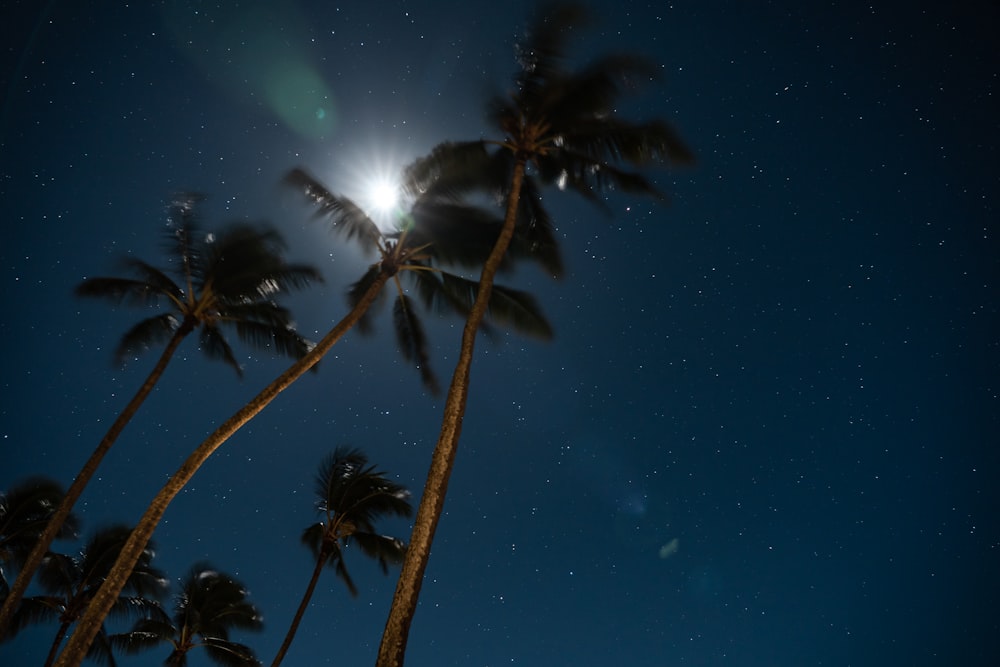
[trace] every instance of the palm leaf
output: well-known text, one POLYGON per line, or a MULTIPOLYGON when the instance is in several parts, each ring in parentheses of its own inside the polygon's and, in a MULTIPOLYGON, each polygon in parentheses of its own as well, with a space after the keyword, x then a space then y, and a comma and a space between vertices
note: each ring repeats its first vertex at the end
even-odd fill
POLYGON ((127 331, 121 339, 115 352, 115 357, 118 363, 122 363, 129 357, 135 356, 155 345, 167 341, 177 330, 179 323, 174 315, 167 313, 142 320, 127 331))
POLYGON ((109 636, 110 643, 115 649, 127 654, 132 655, 164 643, 170 643, 175 635, 175 629, 168 618, 147 618, 136 621, 130 631, 109 636))
POLYGON ((34 596, 23 598, 19 606, 12 616, 8 630, 12 637, 28 626, 58 621, 64 608, 61 598, 54 596, 34 596))
POLYGON ((405 544, 397 538, 366 532, 356 532, 350 538, 367 556, 377 560, 383 573, 387 573, 389 563, 396 564, 402 562, 405 552, 405 544))
MULTIPOLYGON (((382 270, 381 264, 372 264, 361 278, 350 286, 347 295, 348 304, 351 309, 356 307, 370 287, 378 278, 382 270)), ((381 292, 371 307, 367 309, 358 321, 356 327, 361 334, 370 334, 373 330, 372 322, 373 314, 384 297, 381 292)))
POLYGON ((278 354, 298 359, 302 358, 313 347, 312 343, 301 336, 290 326, 284 326, 243 318, 233 321, 238 337, 245 343, 258 349, 271 349, 278 354))
POLYGON ((334 560, 335 574, 339 578, 345 583, 352 597, 358 597, 358 590, 347 570, 342 557, 339 557, 334 560))
POLYGON ((234 369, 241 378, 243 373, 240 365, 233 352, 231 347, 221 332, 215 324, 206 323, 201 327, 200 336, 200 348, 205 355, 212 359, 222 360, 234 369))
MULTIPOLYGON (((551 339, 554 333, 552 328, 532 295, 527 292, 494 284, 488 306, 487 317, 493 322, 511 328, 520 333, 533 336, 545 340, 551 339)), ((464 304, 466 308, 470 308, 478 293, 479 283, 451 274, 441 273, 441 284, 443 294, 435 295, 437 299, 445 298, 450 303, 464 304)))
POLYGON ((162 288, 145 280, 113 277, 92 277, 84 280, 75 287, 74 294, 79 297, 98 298, 129 305, 150 305, 156 303, 160 297, 179 294, 179 290, 172 282, 169 288, 162 288))
POLYGON ((393 320, 398 344, 405 359, 414 362, 420 372, 423 383, 431 393, 436 395, 441 391, 436 378, 430 367, 430 362, 426 336, 422 325, 409 298, 404 294, 399 294, 393 307, 393 320))
POLYGON ((283 179, 285 184, 300 190, 317 206, 316 217, 328 218, 333 229, 338 232, 344 234, 347 239, 356 239, 366 252, 376 252, 381 236, 377 226, 356 204, 348 198, 335 195, 317 180, 299 167, 289 172, 283 179))
POLYGON ((243 644, 213 637, 203 637, 204 646, 209 657, 215 662, 224 667, 254 667, 261 664, 251 648, 243 644))

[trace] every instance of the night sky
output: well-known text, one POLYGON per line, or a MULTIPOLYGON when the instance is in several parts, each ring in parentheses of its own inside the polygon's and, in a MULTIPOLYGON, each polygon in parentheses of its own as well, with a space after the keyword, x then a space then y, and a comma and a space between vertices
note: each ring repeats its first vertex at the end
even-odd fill
MULTIPOLYGON (((407 666, 695 665, 772 666, 992 665, 1000 653, 1000 503, 998 306, 1000 159, 1000 9, 996 3, 616 2, 593 4, 598 19, 572 51, 575 56, 629 50, 662 63, 663 83, 627 99, 625 117, 669 119, 699 156, 696 167, 652 172, 670 204, 612 194, 607 215, 557 190, 545 193, 561 239, 568 274, 558 282, 525 265, 502 281, 536 293, 557 331, 550 344, 506 334, 479 341, 462 443, 409 643, 407 666)), ((169 202, 176 191, 204 191, 203 224, 211 230, 234 220, 269 221, 286 234, 290 259, 319 265, 326 284, 287 298, 303 334, 317 340, 346 312, 344 292, 372 259, 334 235, 278 179, 302 165, 334 190, 364 202, 371 180, 394 172, 441 141, 485 136, 484 101, 509 85, 531 2, 217 2, 103 3, 14 1, 1 10, 0 192, 3 350, 0 490, 36 473, 68 483, 155 362, 156 350, 117 368, 112 353, 122 333, 149 312, 74 299, 71 289, 86 276, 114 274, 116 258, 131 255, 159 264, 169 202)), ((314 520, 312 479, 321 458, 339 444, 353 445, 418 496, 438 431, 443 401, 428 395, 397 351, 387 310, 370 338, 351 333, 325 360, 222 448, 171 506, 155 537, 158 564, 176 581, 199 559, 238 575, 266 616, 264 633, 234 635, 270 664, 312 571, 299 533, 314 520)), ((79 502, 85 535, 109 522, 136 522, 157 489, 204 437, 288 365, 235 343, 246 377, 203 356, 189 339, 79 502)), ((361 594, 354 600, 331 571, 325 574, 284 665, 372 665, 395 583, 358 552, 346 561, 361 594)), ((41 626, 0 647, 2 665, 41 665, 56 628, 41 626)), ((437 374, 448 379, 458 346, 459 320, 427 320, 437 374)), ((119 661, 119 665, 158 665, 164 649, 119 661)), ((384 532, 407 539, 407 521, 383 521, 384 532)))

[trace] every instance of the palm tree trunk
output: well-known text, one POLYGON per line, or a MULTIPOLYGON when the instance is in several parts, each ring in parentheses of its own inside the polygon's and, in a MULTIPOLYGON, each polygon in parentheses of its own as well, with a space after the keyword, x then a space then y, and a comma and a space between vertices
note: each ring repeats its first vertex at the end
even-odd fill
POLYGON ((295 636, 299 625, 308 606, 325 564, 329 557, 324 548, 316 559, 316 564, 306 590, 289 628, 288 632, 273 661, 271 667, 278 667, 282 661, 295 636))
POLYGON ((122 589, 132 569, 145 548, 155 529, 170 503, 209 457, 229 438, 261 411, 283 391, 316 364, 351 327, 362 317, 391 276, 388 271, 382 271, 357 304, 313 349, 274 380, 246 405, 225 422, 194 450, 154 498, 122 549, 119 556, 104 582, 92 600, 56 663, 56 667, 77 667, 84 658, 89 647, 122 589))
POLYGON ((23 565, 0 610, 0 640, 5 636, 11 619, 38 568, 81 494, 96 472, 100 464, 121 433, 134 416, 159 380, 180 343, 194 329, 195 320, 183 322, 168 342, 158 361, 142 385, 114 422, 79 472, 64 496, 59 506, 49 520, 23 565))
POLYGON ((481 273, 477 295, 463 330, 459 356, 446 400, 441 430, 435 449, 408 545, 379 650, 376 667, 402 667, 409 629, 414 615, 435 531, 443 509, 448 484, 457 451, 467 398, 476 334, 486 312, 495 276, 513 237, 522 183, 526 164, 520 157, 515 164, 503 227, 481 273))
POLYGON ((63 621, 60 625, 49 652, 43 667, 51 667, 56 656, 59 647, 63 640, 70 625, 70 621, 63 621))

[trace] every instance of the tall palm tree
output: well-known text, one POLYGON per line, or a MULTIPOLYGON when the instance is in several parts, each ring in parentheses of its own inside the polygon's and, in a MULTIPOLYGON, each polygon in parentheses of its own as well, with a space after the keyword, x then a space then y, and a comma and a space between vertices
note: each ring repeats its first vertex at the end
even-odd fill
MULTIPOLYGON (((78 620, 105 578, 131 530, 126 526, 111 526, 97 531, 77 555, 49 553, 41 564, 38 581, 45 594, 23 598, 11 621, 10 635, 14 636, 26 626, 53 620, 58 621, 58 628, 45 663, 46 667, 52 664, 58 649, 71 625, 78 620)), ((152 547, 147 547, 126 579, 126 583, 113 605, 112 612, 123 617, 136 616, 158 607, 156 601, 167 589, 167 582, 163 574, 151 565, 153 554, 152 547)), ((114 664, 106 630, 102 627, 87 656, 103 662, 114 664)))
POLYGON ((493 100, 489 119, 501 133, 499 140, 444 144, 410 170, 412 186, 421 190, 440 188, 460 190, 483 186, 506 198, 506 216, 502 230, 482 269, 477 296, 463 330, 459 356, 445 403, 443 421, 379 651, 378 667, 400 667, 403 663, 408 632, 415 610, 436 527, 441 514, 463 422, 476 335, 487 308, 495 277, 516 232, 518 218, 536 222, 549 220, 542 209, 538 184, 553 184, 580 194, 598 204, 601 190, 617 188, 629 193, 657 195, 655 187, 639 172, 620 168, 619 163, 640 167, 655 161, 689 162, 691 154, 667 123, 657 121, 634 123, 620 118, 615 107, 624 90, 640 80, 649 80, 657 70, 644 60, 629 56, 602 57, 576 72, 566 69, 565 40, 584 17, 582 8, 571 5, 556 5, 543 8, 520 55, 520 70, 511 95, 493 100), (448 178, 459 165, 458 178, 448 178))
POLYGON ((401 562, 405 548, 400 539, 378 534, 374 523, 380 518, 389 515, 408 517, 412 514, 408 491, 402 486, 387 479, 383 473, 368 465, 367 457, 357 449, 338 448, 322 461, 316 480, 316 508, 323 518, 305 529, 301 539, 312 551, 316 562, 305 592, 284 640, 272 663, 272 667, 278 667, 286 654, 310 601, 324 567, 332 567, 346 585, 352 596, 357 596, 358 592, 347 570, 344 560, 345 549, 352 543, 368 556, 377 560, 384 572, 388 573, 388 564, 401 562))
MULTIPOLYGON (((503 225, 476 207, 463 206, 428 195, 419 198, 407 216, 403 216, 394 232, 386 234, 351 200, 336 196, 302 171, 289 174, 288 182, 299 186, 329 220, 334 231, 377 254, 378 259, 350 289, 348 295, 350 310, 306 355, 294 363, 197 446, 156 495, 138 523, 104 587, 76 627, 57 663, 61 667, 79 664, 111 605, 130 565, 150 538, 169 504, 210 456, 227 440, 314 365, 355 325, 361 325, 370 307, 378 301, 384 287, 401 272, 417 278, 417 291, 429 307, 467 312, 478 292, 475 283, 445 274, 439 267, 435 253, 440 249, 444 263, 474 264, 478 249, 489 247, 488 243, 449 244, 447 231, 464 225, 466 234, 494 235, 503 225)), ((544 337, 551 336, 551 329, 528 294, 514 290, 497 289, 485 306, 493 321, 544 337)), ((554 248, 535 243, 524 243, 516 245, 527 256, 536 257, 541 262, 555 266, 554 248)), ((405 317, 396 316, 397 323, 410 324, 413 310, 408 307, 405 317)), ((413 354, 418 363, 424 356, 413 354)))
MULTIPOLYGON (((5 568, 20 568, 62 500, 64 492, 60 484, 50 479, 37 477, 27 479, 0 494, 0 600, 4 599, 9 589, 5 568)), ((76 539, 79 523, 75 515, 69 514, 56 535, 56 539, 76 539)))
POLYGON ((127 259, 123 263, 131 277, 92 277, 77 285, 76 295, 134 304, 165 304, 165 311, 141 321, 124 334, 116 352, 120 362, 159 342, 167 341, 157 363, 81 468, 25 562, 0 612, 0 637, 51 543, 110 448, 150 394, 184 338, 200 328, 200 349, 210 358, 223 360, 241 374, 239 363, 221 329, 230 326, 245 343, 299 359, 310 349, 310 344, 295 332, 290 312, 273 300, 280 293, 322 279, 314 267, 288 263, 284 258, 284 243, 278 231, 239 222, 214 236, 200 231, 193 214, 199 196, 189 195, 174 202, 166 247, 174 279, 165 271, 139 259, 127 259))
POLYGON ((203 647, 214 662, 225 667, 255 667, 261 664, 250 647, 229 639, 232 630, 260 631, 263 627, 262 615, 256 606, 249 601, 247 589, 237 579, 214 569, 205 562, 194 565, 183 580, 181 593, 176 597, 172 618, 161 612, 136 621, 131 631, 109 637, 110 644, 126 654, 134 654, 161 644, 168 644, 172 648, 164 664, 180 667, 186 666, 188 653, 194 648, 203 647))

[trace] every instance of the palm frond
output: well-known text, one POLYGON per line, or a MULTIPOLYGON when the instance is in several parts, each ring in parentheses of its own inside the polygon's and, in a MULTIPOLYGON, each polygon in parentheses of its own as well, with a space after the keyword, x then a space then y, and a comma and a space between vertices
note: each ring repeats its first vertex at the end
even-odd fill
MULTIPOLYGON (((168 621, 169 617, 156 599, 141 596, 120 596, 115 602, 108 616, 115 619, 134 622, 154 617, 164 622, 168 621)), ((167 591, 166 582, 164 578, 163 585, 149 595, 161 596, 167 591)))
POLYGON ((176 634, 176 629, 168 618, 144 618, 136 621, 131 629, 127 632, 116 634, 109 636, 109 642, 113 648, 126 654, 131 655, 144 651, 164 643, 171 643, 176 634))
POLYGON ((384 573, 388 573, 388 565, 401 563, 405 553, 405 543, 397 538, 366 532, 355 532, 350 539, 368 556, 376 560, 384 573))
POLYGON ((225 667, 255 667, 261 665, 254 652, 250 647, 240 643, 214 637, 203 637, 202 639, 208 655, 214 662, 225 667))
POLYGON ((163 343, 170 339, 178 329, 180 323, 172 313, 166 313, 142 320, 129 329, 122 337, 115 352, 116 363, 124 363, 126 359, 140 354, 155 345, 163 343))
MULTIPOLYGON (((44 530, 51 517, 61 502, 64 495, 63 487, 56 481, 42 477, 30 477, 18 483, 5 492, 0 493, 0 566, 6 563, 20 566, 23 560, 34 546, 39 534, 44 530)), ((79 529, 79 520, 76 515, 70 514, 57 535, 58 539, 71 539, 76 537, 79 529)))
POLYGON ((233 352, 231 347, 219 329, 215 324, 206 323, 202 327, 200 333, 200 348, 205 355, 210 359, 221 360, 233 368, 241 378, 243 374, 242 369, 233 352))
POLYGON ((519 198, 519 215, 518 226, 512 239, 510 252, 512 256, 535 259, 552 277, 559 278, 564 275, 564 267, 552 220, 542 203, 541 193, 535 178, 527 173, 522 183, 521 194, 519 198))
POLYGON ((352 597, 358 597, 358 590, 347 570, 342 557, 335 560, 335 575, 345 583, 352 597))
POLYGON ((75 287, 74 294, 79 297, 104 299, 118 304, 135 305, 151 305, 156 303, 160 298, 180 295, 180 289, 171 282, 168 286, 160 286, 143 279, 138 279, 111 277, 93 277, 85 279, 75 287))
POLYGON ((87 658, 96 663, 110 667, 117 667, 112 650, 112 648, 106 628, 102 625, 87 652, 87 658))
POLYGON ((245 343, 258 349, 271 351, 279 355, 297 359, 302 358, 315 345, 299 335, 292 327, 283 326, 246 319, 238 319, 234 323, 239 338, 245 343))
MULTIPOLYGON (((494 284, 488 305, 487 316, 491 322, 508 327, 520 333, 545 340, 551 339, 554 333, 552 328, 532 295, 527 292, 494 284)), ((463 304, 466 309, 470 308, 478 293, 479 282, 445 273, 441 275, 441 294, 427 295, 435 299, 435 303, 463 304)))
MULTIPOLYGON (((381 264, 372 264, 361 278, 350 286, 347 295, 348 306, 352 309, 356 307, 370 287, 378 278, 382 270, 381 264)), ((384 294, 380 293, 373 304, 359 319, 356 326, 358 331, 363 334, 369 334, 373 331, 372 320, 373 314, 383 299, 384 294)))
POLYGON ((14 636, 27 627, 38 624, 58 621, 64 609, 64 605, 59 597, 53 596, 34 596, 23 598, 11 618, 9 629, 10 636, 14 636))
POLYGON ((166 255, 171 258, 174 272, 186 286, 193 278, 204 275, 204 257, 203 252, 206 235, 201 229, 197 213, 198 205, 207 197, 198 193, 178 193, 170 207, 170 221, 165 232, 163 247, 166 255))
POLYGON ((471 192, 481 192, 492 187, 500 188, 504 187, 504 177, 493 179, 494 182, 484 184, 484 176, 493 172, 491 165, 493 159, 484 141, 472 141, 468 142, 444 142, 435 146, 427 156, 420 157, 404 168, 402 182, 403 190, 415 197, 457 199, 471 192))
POLYGON ((395 302, 393 310, 393 320, 398 344, 401 352, 406 360, 414 362, 420 372, 423 383, 432 394, 437 395, 441 391, 435 375, 430 367, 430 361, 426 335, 422 325, 409 298, 404 294, 399 294, 395 302))
POLYGON ((343 234, 350 240, 357 240, 363 250, 370 253, 377 251, 381 235, 376 224, 352 200, 332 193, 316 179, 299 167, 290 171, 282 180, 285 184, 302 191, 317 207, 316 217, 324 217, 328 219, 334 231, 343 234))
POLYGON ((518 46, 517 53, 520 70, 516 81, 519 105, 529 113, 541 105, 549 82, 560 77, 565 68, 566 42, 573 30, 583 25, 589 17, 586 11, 581 5, 566 3, 543 3, 534 18, 526 39, 518 46))

